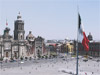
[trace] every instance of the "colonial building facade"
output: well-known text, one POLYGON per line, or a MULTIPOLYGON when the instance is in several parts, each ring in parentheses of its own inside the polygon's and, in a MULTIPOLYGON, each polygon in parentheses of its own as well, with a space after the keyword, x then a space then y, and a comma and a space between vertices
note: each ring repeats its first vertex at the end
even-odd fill
MULTIPOLYGON (((79 44, 78 42, 78 46, 79 54, 82 55, 87 55, 95 57, 100 57, 100 41, 94 41, 92 36, 90 32, 88 36, 89 42, 89 51, 86 51, 80 42, 79 44)), ((76 53, 76 41, 74 41, 74 53, 76 53)))
POLYGON ((45 49, 44 44, 44 39, 42 37, 38 37, 36 38, 32 35, 31 30, 29 33, 26 37, 25 39, 24 21, 22 19, 22 15, 21 17, 20 12, 17 17, 17 20, 15 20, 14 25, 14 38, 13 36, 9 34, 10 29, 7 27, 5 28, 4 33, 3 35, 0 35, 0 58, 7 59, 11 59, 11 58, 15 59, 29 57, 38 57, 43 55, 45 49))

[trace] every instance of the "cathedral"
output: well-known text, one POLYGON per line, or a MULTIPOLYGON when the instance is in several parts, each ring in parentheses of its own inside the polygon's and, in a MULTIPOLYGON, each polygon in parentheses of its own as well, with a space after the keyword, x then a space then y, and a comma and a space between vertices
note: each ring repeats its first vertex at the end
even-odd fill
POLYGON ((17 20, 15 20, 14 25, 14 36, 12 36, 9 34, 10 30, 10 28, 6 27, 4 31, 3 35, 0 35, 0 58, 5 59, 9 59, 7 60, 14 59, 29 57, 32 57, 37 58, 44 55, 45 53, 45 49, 44 38, 43 38, 39 36, 37 38, 33 36, 31 30, 29 33, 25 38, 24 22, 22 19, 22 15, 21 17, 20 12, 17 17, 17 20))

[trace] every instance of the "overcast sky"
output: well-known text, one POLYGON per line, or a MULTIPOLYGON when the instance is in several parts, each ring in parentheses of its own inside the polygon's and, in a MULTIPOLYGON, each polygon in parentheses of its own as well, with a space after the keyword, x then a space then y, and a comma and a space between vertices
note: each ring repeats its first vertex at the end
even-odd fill
POLYGON ((77 31, 77 13, 77 5, 79 5, 79 10, 81 17, 85 32, 86 32, 86 35, 88 35, 90 31, 93 36, 94 40, 100 40, 100 0, 0 0, 0 35, 2 35, 4 30, 6 26, 6 18, 8 21, 8 27, 11 29, 10 34, 13 35, 14 26, 14 22, 17 18, 17 17, 19 10, 25 23, 25 35, 26 35, 30 32, 28 31, 32 31, 33 34, 36 38, 39 35, 46 39, 64 39, 68 37, 70 39, 76 39, 77 31))

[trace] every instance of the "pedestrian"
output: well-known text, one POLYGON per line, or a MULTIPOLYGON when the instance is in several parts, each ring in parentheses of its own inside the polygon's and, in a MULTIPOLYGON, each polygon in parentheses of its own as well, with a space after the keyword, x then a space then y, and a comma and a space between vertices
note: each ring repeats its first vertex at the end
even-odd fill
POLYGON ((87 75, 87 73, 84 74, 87 75))

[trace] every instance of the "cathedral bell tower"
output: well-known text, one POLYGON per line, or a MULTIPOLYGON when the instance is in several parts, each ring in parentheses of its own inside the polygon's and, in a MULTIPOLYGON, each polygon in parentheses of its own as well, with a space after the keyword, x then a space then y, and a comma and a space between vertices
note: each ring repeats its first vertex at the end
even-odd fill
POLYGON ((14 40, 24 40, 24 36, 25 32, 24 27, 24 21, 23 21, 21 16, 20 13, 20 11, 17 17, 17 19, 14 23, 14 40))

